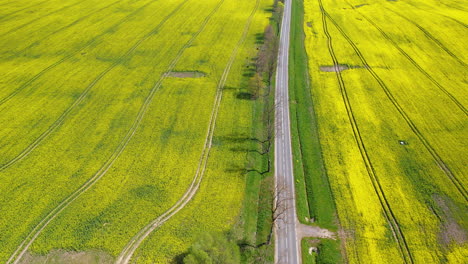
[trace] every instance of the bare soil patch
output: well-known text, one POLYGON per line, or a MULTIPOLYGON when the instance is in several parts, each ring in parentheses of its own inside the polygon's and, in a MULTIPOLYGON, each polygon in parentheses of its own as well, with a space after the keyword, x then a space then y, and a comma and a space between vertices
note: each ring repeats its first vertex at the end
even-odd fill
POLYGON ((364 66, 359 66, 344 64, 340 64, 336 65, 326 65, 320 66, 320 70, 323 72, 341 72, 350 69, 360 69, 367 68, 364 66))
POLYGON ((443 213, 442 225, 440 230, 439 237, 441 244, 447 246, 452 243, 456 243, 460 245, 464 244, 468 242, 468 235, 466 230, 458 223, 454 217, 449 205, 449 201, 437 195, 433 198, 443 213))
POLYGON ((339 64, 337 65, 324 65, 320 66, 320 70, 323 72, 340 72, 351 69, 356 69, 379 68, 384 68, 388 69, 387 67, 383 67, 379 66, 376 67, 372 66, 365 66, 355 65, 343 64, 339 64))
POLYGON ((296 227, 297 229, 297 233, 300 238, 309 237, 321 238, 336 239, 336 235, 335 233, 323 228, 321 228, 317 226, 310 226, 299 223, 298 223, 296 227))
POLYGON ((358 8, 368 5, 369 4, 360 4, 353 7, 358 8))
POLYGON ((113 263, 113 257, 107 253, 103 251, 96 250, 92 250, 80 252, 61 250, 52 250, 49 254, 45 255, 35 255, 28 252, 24 254, 19 263, 22 264, 41 264, 45 263, 52 264, 61 264, 65 263, 70 264, 109 264, 113 263))
POLYGON ((343 65, 339 64, 341 65, 325 66, 320 66, 320 70, 323 72, 339 72, 350 69, 348 65, 343 65))
POLYGON ((168 73, 169 78, 170 77, 181 78, 200 78, 206 76, 206 73, 198 71, 172 71, 168 73))

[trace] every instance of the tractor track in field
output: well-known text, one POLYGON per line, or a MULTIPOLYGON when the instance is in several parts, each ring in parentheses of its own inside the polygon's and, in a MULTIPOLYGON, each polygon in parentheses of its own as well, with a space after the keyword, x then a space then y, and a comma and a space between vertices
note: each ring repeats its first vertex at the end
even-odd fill
MULTIPOLYGON (((190 47, 195 40, 206 27, 210 19, 216 12, 225 0, 221 0, 215 8, 205 19, 201 25, 198 32, 194 34, 190 40, 179 50, 176 56, 170 64, 168 68, 158 81, 152 88, 149 94, 146 98, 137 115, 137 116, 128 132, 107 161, 104 164, 97 172, 74 192, 66 198, 45 217, 34 228, 21 243, 8 260, 6 264, 17 264, 33 242, 48 225, 52 220, 82 194, 92 187, 96 182, 102 178, 113 165, 118 158, 123 152, 128 144, 135 134, 149 107, 156 91, 161 87, 163 81, 175 67, 185 50, 190 47)), ((187 2, 189 0, 185 0, 183 3, 187 2)))
POLYGON ((356 12, 360 14, 364 19, 380 32, 382 36, 390 42, 402 55, 406 58, 428 79, 436 86, 446 95, 449 97, 452 102, 456 104, 459 109, 467 116, 468 116, 468 112, 464 106, 448 91, 437 81, 418 64, 411 56, 407 53, 392 39, 376 24, 370 19, 366 16, 360 12, 356 10, 356 12))
POLYGON ((249 31, 252 20, 260 5, 260 0, 256 0, 255 6, 250 15, 244 28, 243 34, 233 50, 229 60, 218 83, 214 102, 204 146, 195 175, 188 189, 178 201, 174 205, 148 224, 135 235, 123 249, 115 263, 118 264, 127 264, 131 259, 135 251, 148 236, 156 229, 162 225, 174 215, 184 208, 193 198, 197 192, 202 181, 207 165, 212 144, 212 140, 216 126, 216 122, 223 94, 223 89, 229 75, 231 68, 235 61, 240 47, 244 44, 249 31))
POLYGON ((457 10, 460 11, 467 12, 467 9, 461 6, 454 6, 444 3, 441 1, 440 2, 441 4, 451 9, 457 10))
MULTIPOLYGON (((468 25, 452 17, 446 15, 440 14, 438 15, 441 15, 447 18, 460 25, 466 28, 468 28, 468 25)), ((436 14, 438 14, 437 12, 436 14)))
MULTIPOLYGON (((337 77, 340 90, 355 140, 374 190, 378 198, 384 214, 384 216, 392 232, 394 238, 399 248, 402 257, 405 263, 414 263, 414 261, 408 246, 407 242, 396 217, 387 199, 382 186, 376 173, 366 148, 353 112, 341 71, 337 70, 335 72, 337 77)), ((327 43, 329 52, 336 69, 339 64, 339 62, 335 54, 332 41, 332 38, 328 30, 327 19, 327 13, 323 6, 322 0, 318 0, 321 14, 322 14, 323 30, 327 38, 327 43)))
MULTIPOLYGON (((67 55, 61 59, 48 66, 42 70, 30 79, 21 85, 7 96, 1 99, 0 100, 0 106, 12 99, 16 95, 31 84, 33 82, 42 76, 50 70, 58 66, 64 62, 80 52, 98 41, 101 37, 106 35, 108 30, 119 26, 124 23, 129 19, 139 12, 152 3, 153 2, 149 2, 136 10, 121 20, 90 40, 83 46, 78 49, 71 52, 67 55)), ((72 26, 72 24, 77 24, 78 22, 111 6, 118 3, 118 1, 113 3, 87 15, 74 22, 55 31, 44 38, 35 42, 22 50, 15 53, 19 54, 34 46, 35 46, 45 39, 63 30, 72 26)))
POLYGON ((11 55, 6 57, 0 58, 6 60, 10 59, 15 58, 17 54, 21 54, 28 50, 29 49, 38 45, 43 41, 50 37, 67 29, 83 21, 96 14, 117 4, 121 2, 119 1, 114 1, 116 2, 111 2, 110 4, 93 11, 81 17, 80 17, 72 22, 59 28, 52 32, 44 36, 40 39, 18 51, 13 51, 14 55, 11 55))
MULTIPOLYGON (((0 172, 8 168, 17 162, 23 159, 29 154, 46 138, 56 129, 57 129, 73 110, 82 102, 89 92, 106 74, 119 65, 119 62, 116 62, 99 74, 85 89, 80 95, 59 117, 52 125, 37 138, 27 147, 21 152, 12 159, 4 164, 0 165, 0 172)), ((152 30, 148 33, 131 47, 124 55, 122 55, 118 61, 130 55, 134 51, 146 40, 161 28, 166 22, 169 19, 189 0, 184 0, 170 13, 152 30)), ((145 6, 140 8, 147 7, 145 6)), ((138 12, 138 10, 134 12, 138 12)))
POLYGON ((468 28, 468 25, 452 17, 450 17, 446 15, 438 14, 441 15, 449 19, 462 26, 466 28, 468 28))
POLYGON ((37 21, 47 17, 53 14, 58 13, 62 11, 75 6, 80 5, 84 2, 90 0, 82 0, 84 1, 79 1, 73 4, 69 5, 48 13, 29 21, 28 22, 21 25, 6 32, 1 34, 0 37, 3 37, 15 31, 25 27, 37 21))
POLYGON ((15 11, 4 15, 2 16, 0 16, 0 22, 4 21, 7 18, 11 16, 24 10, 38 6, 49 1, 50 0, 46 0, 41 2, 40 2, 32 5, 15 11))
POLYGON ((16 0, 18 1, 8 1, 1 3, 0 4, 0 8, 4 7, 5 6, 11 6, 11 4, 16 3, 20 0, 16 0))
POLYGON ((434 14, 445 17, 445 18, 449 19, 458 24, 466 28, 468 27, 468 25, 454 18, 441 13, 435 12, 431 10, 424 9, 420 7, 415 5, 408 1, 407 3, 405 0, 404 4, 405 3, 412 6, 413 7, 423 11, 426 12, 434 14))
POLYGON ((15 4, 21 1, 22 0, 18 0, 14 1, 5 1, 5 2, 0 4, 0 8, 2 8, 6 6, 8 7, 9 5, 11 8, 11 4, 15 4))
MULTIPOLYGON (((80 95, 59 117, 54 123, 26 148, 12 159, 4 164, 0 165, 0 172, 8 168, 17 162, 23 159, 30 153, 61 124, 67 118, 71 111, 75 109, 84 99, 88 94, 89 92, 102 78, 120 63, 116 62, 109 67, 98 75, 86 88, 80 95)), ((139 45, 147 39, 159 29, 179 8, 189 0, 185 0, 183 3, 178 6, 163 20, 158 24, 158 26, 148 33, 141 39, 130 49, 126 53, 120 57, 120 59, 124 58, 131 54, 139 45)))
POLYGON ((409 22, 418 28, 427 38, 431 40, 442 49, 450 56, 463 66, 465 67, 468 65, 453 53, 442 43, 428 31, 417 23, 409 18, 393 10, 386 7, 383 7, 387 10, 395 14, 400 17, 409 22))
POLYGON ((365 68, 372 76, 378 83, 385 93, 388 98, 405 121, 413 133, 417 136, 420 141, 431 155, 439 167, 454 185, 467 202, 468 198, 467 192, 463 185, 456 175, 453 174, 453 173, 438 153, 420 131, 406 112, 396 99, 393 94, 385 83, 380 77, 372 68, 367 61, 357 46, 346 33, 339 25, 329 14, 325 12, 325 13, 328 18, 352 47, 356 54, 360 59, 365 68))

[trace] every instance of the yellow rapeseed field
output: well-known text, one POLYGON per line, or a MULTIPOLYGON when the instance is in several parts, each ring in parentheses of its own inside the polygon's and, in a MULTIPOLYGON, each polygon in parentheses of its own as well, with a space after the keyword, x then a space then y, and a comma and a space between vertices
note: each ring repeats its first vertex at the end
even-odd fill
POLYGON ((34 254, 45 254, 58 249, 81 251, 96 249, 106 252, 115 258, 135 234, 177 202, 188 189, 207 150, 208 135, 212 133, 211 147, 200 188, 192 201, 159 229, 152 233, 134 254, 139 263, 166 263, 185 251, 204 230, 228 231, 239 215, 245 188, 244 168, 246 151, 237 151, 239 143, 228 138, 250 138, 253 101, 239 99, 237 95, 245 85, 244 68, 256 55, 256 39, 268 23, 272 1, 266 0, 147 0, 101 1, 96 0, 46 1, 34 0, 29 1, 0 1, 0 212, 0 262, 15 261, 24 249, 34 254), (220 90, 224 92, 217 102, 220 90))
POLYGON ((407 1, 305 0, 305 17, 304 26, 313 99, 317 114, 321 143, 326 166, 337 208, 344 257, 351 263, 466 263, 468 254, 467 167, 466 159, 468 127, 466 107, 468 103, 466 71, 468 33, 466 12, 468 5, 466 1, 431 1, 413 0, 407 1))

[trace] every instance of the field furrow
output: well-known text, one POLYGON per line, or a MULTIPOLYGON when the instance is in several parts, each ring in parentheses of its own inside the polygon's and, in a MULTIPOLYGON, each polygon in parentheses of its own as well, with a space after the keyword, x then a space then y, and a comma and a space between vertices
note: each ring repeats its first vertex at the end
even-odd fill
POLYGON ((409 60, 419 71, 435 85, 454 102, 457 106, 464 114, 468 116, 468 112, 463 104, 456 98, 442 85, 436 80, 426 71, 407 53, 402 49, 398 46, 398 44, 393 41, 381 28, 365 15, 361 14, 361 16, 365 19, 371 24, 378 30, 380 31, 384 38, 388 40, 393 46, 399 50, 401 54, 409 60))
POLYGON ((466 245, 467 226, 466 217, 466 164, 462 158, 466 148, 466 77, 463 73, 466 54, 463 47, 463 32, 467 31, 448 18, 435 14, 442 13, 460 19, 460 11, 454 10, 435 1, 376 1, 371 3, 349 0, 343 2, 335 0, 306 1, 304 27, 311 85, 311 95, 317 119, 321 149, 331 190, 335 201, 344 261, 351 263, 393 263, 397 262, 418 263, 437 263, 441 262, 462 263, 466 245))
MULTIPOLYGON (((13 97, 24 89, 27 88, 35 81, 43 75, 79 53, 83 50, 87 48, 96 44, 101 38, 105 36, 108 31, 113 30, 132 18, 147 6, 153 2, 149 2, 143 6, 130 14, 120 21, 114 24, 105 30, 100 34, 95 36, 88 41, 83 44, 86 44, 78 48, 67 53, 64 57, 42 69, 30 79, 23 83, 9 94, 0 100, 0 106, 8 101, 13 97)), ((76 20, 72 23, 58 29, 40 40, 38 40, 21 50, 17 52, 10 50, 8 51, 16 54, 9 58, 14 58, 17 54, 21 54, 38 45, 48 38, 53 35, 69 28, 75 25, 89 17, 96 14, 120 2, 118 1, 97 10, 95 10, 89 14, 76 20)))
POLYGON ((0 37, 4 37, 10 33, 15 32, 34 23, 43 19, 49 19, 51 15, 56 14, 62 13, 63 11, 76 6, 81 7, 82 3, 82 1, 78 1, 70 4, 53 11, 45 14, 39 17, 37 17, 25 23, 15 27, 13 27, 9 29, 9 27, 3 27, 4 29, 8 29, 7 31, 3 32, 0 33, 0 37))
POLYGON ((361 52, 353 41, 346 34, 343 30, 330 15, 325 12, 324 13, 326 16, 337 28, 342 35, 348 42, 356 53, 365 69, 367 70, 378 83, 380 87, 384 90, 388 98, 392 103, 402 117, 421 142, 425 147, 427 151, 431 154, 437 164, 444 172, 449 179, 464 198, 464 199, 468 201, 468 194, 465 188, 459 179, 454 175, 450 169, 437 152, 431 145, 425 137, 420 131, 403 108, 398 102, 383 80, 379 76, 372 68, 372 66, 368 64, 361 52))
MULTIPOLYGON (((76 120, 77 117, 79 117, 79 113, 75 113, 72 117, 76 120)), ((179 4, 185 2, 183 1, 174 1, 175 4, 179 4)), ((137 119, 141 121, 142 115, 141 114, 137 115, 139 119, 137 119)), ((174 46, 169 43, 169 46, 166 47, 166 50, 170 49, 170 46, 172 46, 174 46)), ((51 218, 46 218, 45 219, 41 224, 41 225, 45 222, 51 218)), ((127 133, 127 135, 124 139, 128 139, 128 135, 130 135, 133 133, 127 133)), ((167 70, 165 70, 160 73, 162 76, 162 74, 167 72, 167 70)), ((56 208, 56 210, 60 210, 61 208, 60 206, 56 208)), ((154 39, 155 37, 154 32, 151 33, 153 33, 152 38, 154 39)), ((152 57, 151 60, 157 59, 157 57, 152 57)), ((65 202, 67 202, 71 199, 66 199, 65 202)), ((136 119, 134 122, 134 126, 137 121, 136 119)), ((81 187, 86 186, 87 186, 87 184, 85 184, 81 187)), ((118 147, 121 148, 122 144, 118 147)), ((148 36, 152 34, 146 34, 148 36)), ((163 49, 159 50, 161 51, 165 50, 163 49)), ((60 139, 60 135, 58 135, 59 137, 60 139)), ((80 110, 81 112, 83 111, 81 110, 80 110)), ((8 172, 7 175, 9 175, 8 172)), ((111 121, 113 120, 108 120, 111 121)), ((114 154, 116 153, 115 151, 114 154)), ((110 156, 113 157, 115 156, 110 156)), ((98 171, 101 172, 103 171, 98 171)), ((72 198, 74 197, 69 197, 72 198)), ((146 46, 148 46, 147 44, 146 46)), ((155 65, 157 65, 156 63, 155 65)), ((130 132, 132 132, 131 130, 130 132)), ((40 151, 39 153, 41 153, 40 151)), ((62 203, 61 205, 63 205, 62 203)), ((50 215, 48 216, 50 217, 50 215)), ((147 106, 147 103, 146 104, 147 106)), ((134 133, 134 130, 133 131, 134 133)), ((80 189, 81 191, 81 188, 80 189)))
MULTIPOLYGON (((120 142, 118 147, 111 156, 96 174, 91 177, 88 181, 64 200, 45 217, 41 221, 26 238, 9 258, 8 263, 18 263, 26 251, 47 225, 63 210, 78 197, 94 185, 98 180, 104 176, 125 149, 135 133, 144 117, 149 105, 153 99, 155 92, 161 87, 161 83, 168 74, 175 66, 183 53, 191 44, 195 40, 199 33, 198 33, 187 43, 183 47, 179 52, 175 59, 171 63, 165 74, 162 77, 151 90, 143 105, 138 113, 137 117, 134 121, 132 126, 122 141, 120 142)), ((144 41, 152 35, 171 17, 178 11, 180 7, 184 5, 189 0, 185 0, 180 4, 160 22, 157 26, 141 39, 129 50, 125 53, 123 57, 127 56, 137 48, 144 41)), ((79 104, 86 94, 100 79, 118 64, 114 64, 103 72, 87 87, 85 91, 73 105, 72 107, 79 104)), ((67 110, 58 121, 57 125, 50 130, 45 132, 36 145, 37 146, 42 139, 60 124, 69 111, 67 110)), ((201 32, 212 15, 214 13, 211 13, 202 25, 201 32)), ((33 148, 27 151, 32 151, 33 148)))
POLYGON ((214 132, 216 127, 216 122, 223 94, 223 90, 232 67, 237 57, 240 48, 244 43, 248 34, 252 20, 260 4, 260 0, 257 0, 253 10, 248 19, 241 38, 235 47, 225 68, 218 84, 214 103, 210 119, 205 143, 193 181, 183 196, 177 201, 175 205, 154 220, 139 231, 125 247, 120 254, 116 262, 117 263, 128 263, 136 250, 147 237, 158 228, 186 206, 193 198, 199 188, 206 170, 209 156, 212 145, 214 132))
POLYGON ((387 199, 383 189, 370 158, 354 115, 344 80, 338 68, 340 64, 336 56, 334 51, 332 38, 328 30, 327 21, 330 17, 327 14, 321 0, 318 0, 322 14, 322 22, 324 33, 327 37, 327 40, 329 53, 332 59, 339 85, 343 100, 352 130, 362 158, 365 164, 369 176, 376 194, 378 197, 386 219, 391 229, 396 242, 400 249, 403 259, 405 263, 414 263, 414 261, 410 251, 405 237, 387 199))
POLYGON ((72 111, 82 102, 89 92, 103 77, 120 64, 120 61, 127 59, 140 45, 143 42, 153 35, 178 11, 188 0, 182 2, 171 12, 154 28, 140 39, 114 63, 98 75, 83 91, 70 107, 65 110, 54 123, 26 148, 15 157, 6 163, 0 166, 0 171, 4 170, 22 159, 32 151, 65 120, 70 113, 72 111))
MULTIPOLYGON (((221 129, 242 134, 251 133, 252 107, 256 102, 236 97, 245 87, 248 77, 243 76, 245 69, 256 53, 257 41, 268 22, 270 1, 227 0, 111 1, 88 0, 76 5, 69 2, 58 5, 54 2, 44 3, 35 16, 24 17, 23 11, 11 16, 19 17, 16 25, 10 19, 0 46, 2 77, 0 93, 5 100, 0 106, 0 123, 5 125, 0 130, 1 185, 0 208, 0 262, 23 263, 33 260, 43 261, 58 254, 65 259, 71 250, 113 262, 128 242, 143 227, 161 215, 167 220, 186 216, 187 208, 204 193, 205 177, 212 183, 212 155, 220 156, 215 166, 220 172, 245 163, 246 151, 233 151, 231 143, 219 153, 216 133, 221 129), (186 202, 178 202, 185 192, 186 202), (186 192, 193 182, 192 192, 186 192), (234 116, 226 119, 226 112, 234 116)), ((245 172, 226 172, 212 189, 217 191, 219 186, 233 186, 217 199, 218 206, 205 211, 218 216, 208 219, 213 231, 228 231, 241 211, 245 172)), ((167 240, 172 249, 146 249, 157 244, 149 241, 159 237, 160 229, 129 250, 139 259, 144 253, 146 261, 164 262, 184 252, 199 235, 200 222, 179 241, 167 240)))
POLYGON ((1 22, 12 16, 25 10, 27 10, 41 5, 49 1, 47 1, 47 0, 45 1, 40 1, 31 5, 29 5, 25 7, 18 9, 17 9, 12 12, 4 14, 0 14, 0 22, 1 22))
POLYGON ((435 43, 449 55, 454 59, 458 61, 462 66, 466 67, 468 65, 463 61, 458 56, 451 52, 449 48, 444 45, 441 41, 431 34, 428 30, 424 28, 413 20, 391 9, 387 8, 386 9, 395 14, 406 20, 415 26, 423 32, 426 37, 433 41, 435 43))

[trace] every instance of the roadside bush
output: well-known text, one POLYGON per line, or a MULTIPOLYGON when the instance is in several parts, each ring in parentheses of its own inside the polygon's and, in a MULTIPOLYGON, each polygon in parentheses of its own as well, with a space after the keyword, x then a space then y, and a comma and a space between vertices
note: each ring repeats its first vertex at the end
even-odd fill
POLYGON ((229 241, 223 234, 217 233, 206 233, 195 242, 191 247, 188 254, 183 261, 184 264, 207 264, 214 263, 233 264, 240 263, 240 254, 238 246, 233 242, 229 241))

